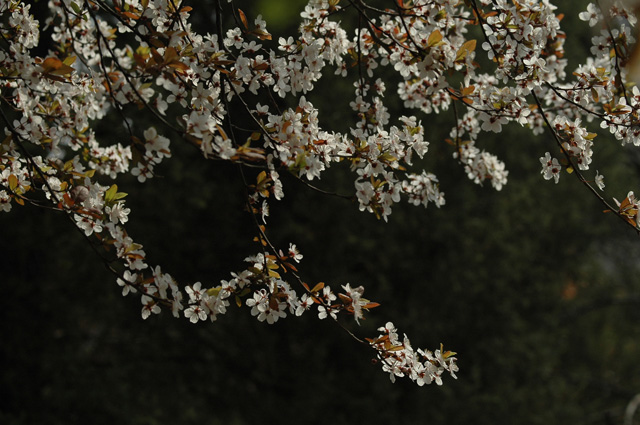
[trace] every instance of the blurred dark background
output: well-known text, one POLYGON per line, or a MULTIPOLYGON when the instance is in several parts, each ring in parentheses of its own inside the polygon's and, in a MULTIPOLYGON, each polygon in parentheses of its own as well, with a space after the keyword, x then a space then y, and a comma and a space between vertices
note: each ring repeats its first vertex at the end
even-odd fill
MULTIPOLYGON (((370 313, 361 327, 346 324, 361 336, 375 336, 377 327, 390 320, 410 336, 414 347, 437 348, 441 342, 459 353, 459 380, 446 378, 443 386, 419 387, 403 379, 392 385, 387 375, 369 361, 374 354, 330 321, 319 321, 314 314, 282 320, 271 326, 251 318, 248 309, 232 306, 217 322, 192 324, 165 313, 142 322, 139 296, 122 297, 114 278, 65 216, 22 206, 0 216, 0 260, 3 295, 0 299, 0 424, 193 424, 318 423, 546 424, 621 424, 626 405, 640 390, 640 323, 639 240, 635 233, 610 214, 572 176, 564 173, 558 185, 542 180, 538 158, 555 147, 547 134, 536 137, 511 125, 498 135, 483 134, 480 144, 504 160, 510 170, 509 183, 501 192, 472 184, 451 157, 451 149, 443 140, 454 120, 450 112, 436 117, 422 117, 431 147, 422 165, 439 176, 447 203, 442 209, 396 205, 388 224, 358 210, 356 203, 316 193, 285 175, 285 200, 272 204, 270 227, 274 241, 283 247, 294 241, 305 256, 299 268, 305 281, 366 286, 365 296, 383 305, 370 313)), ((237 167, 204 161, 197 153, 173 139, 174 157, 159 168, 159 176, 142 185, 130 178, 118 182, 121 191, 129 193, 130 234, 145 247, 149 260, 185 284, 200 281, 209 286, 243 268, 243 258, 256 252, 251 218, 242 211, 243 193, 237 167)), ((632 154, 604 135, 596 147, 594 167, 606 176, 606 196, 622 198, 639 184, 638 164, 632 154)), ((346 121, 352 84, 329 78, 309 97, 320 110, 323 126, 346 121)), ((262 11, 274 34, 292 32, 300 0, 283 9, 277 1, 241 2, 249 18, 262 11)), ((589 34, 572 36, 571 30, 585 31, 574 15, 584 8, 584 1, 566 2, 565 28, 573 65, 588 48, 589 34)), ((350 194, 354 177, 336 165, 319 184, 324 189, 350 194)), ((98 129, 104 136, 125 137, 107 120, 98 129)), ((196 25, 208 25, 202 13, 196 25)))

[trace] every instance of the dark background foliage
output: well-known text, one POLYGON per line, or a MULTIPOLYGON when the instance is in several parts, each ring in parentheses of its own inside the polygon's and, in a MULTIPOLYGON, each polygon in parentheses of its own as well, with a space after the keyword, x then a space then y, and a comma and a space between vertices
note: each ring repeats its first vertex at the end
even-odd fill
MULTIPOLYGON (((341 198, 321 195, 285 175, 285 200, 271 205, 270 232, 279 246, 295 241, 305 256, 300 269, 306 282, 364 285, 368 297, 383 304, 359 327, 347 320, 346 325, 362 336, 375 336, 375 328, 391 320, 420 347, 437 348, 440 342, 459 353, 459 380, 447 378, 443 386, 420 387, 401 380, 394 384, 370 360, 374 353, 330 321, 319 321, 313 314, 268 325, 250 317, 248 309, 233 307, 215 323, 190 324, 167 313, 141 321, 139 296, 122 297, 115 280, 65 216, 17 205, 10 213, 0 215, 3 243, 0 247, 3 295, 0 299, 0 424, 212 424, 296 423, 571 424, 620 424, 625 405, 640 390, 639 331, 638 237, 612 215, 602 214, 602 206, 570 175, 564 173, 558 186, 540 177, 538 157, 555 148, 547 135, 534 137, 521 129, 509 126, 500 135, 483 135, 482 144, 505 160, 510 171, 510 183, 500 192, 470 183, 443 138, 453 116, 422 118, 432 145, 423 165, 438 175, 448 204, 441 209, 397 205, 387 224, 357 210, 357 205, 341 198)), ((243 258, 257 251, 251 219, 243 210, 243 192, 238 167, 203 161, 198 153, 173 140, 174 157, 160 168, 159 176, 142 185, 130 178, 118 183, 121 190, 129 193, 130 234, 144 245, 151 264, 159 264, 181 282, 210 285, 243 268, 243 258)), ((607 176, 607 195, 621 198, 639 182, 630 154, 612 141, 601 142, 596 153, 597 168, 607 176)), ((349 98, 352 89, 328 90, 337 81, 328 79, 312 98, 327 128, 349 113, 329 106, 349 98)), ((353 177, 338 165, 322 181, 322 188, 349 194, 353 177)), ((101 131, 117 138, 118 127, 104 122, 101 131)), ((571 17, 579 8, 567 12, 567 32, 578 25, 571 17)), ((577 58, 583 48, 579 43, 569 46, 577 58)), ((270 2, 259 2, 255 9, 266 11, 270 2)))

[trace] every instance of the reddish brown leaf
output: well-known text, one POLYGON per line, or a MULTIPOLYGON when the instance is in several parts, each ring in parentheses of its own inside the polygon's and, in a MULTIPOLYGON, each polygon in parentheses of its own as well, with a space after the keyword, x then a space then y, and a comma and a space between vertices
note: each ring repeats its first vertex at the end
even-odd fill
POLYGON ((238 9, 238 12, 241 20, 246 29, 248 30, 249 26, 248 25, 247 19, 244 13, 241 9, 238 9))

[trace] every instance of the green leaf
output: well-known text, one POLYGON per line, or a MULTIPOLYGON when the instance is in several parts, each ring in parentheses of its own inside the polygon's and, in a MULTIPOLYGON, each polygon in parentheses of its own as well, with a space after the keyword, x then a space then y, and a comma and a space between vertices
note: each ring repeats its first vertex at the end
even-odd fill
POLYGON ((63 64, 69 66, 73 65, 77 58, 76 56, 69 56, 63 60, 63 64))
POLYGON ((118 185, 114 184, 105 192, 105 194, 104 198, 107 203, 115 200, 115 196, 117 192, 117 186, 118 185))
POLYGON ((258 269, 260 268, 252 267, 248 267, 250 268, 246 269, 255 275, 260 275, 262 274, 262 270, 258 269))
POLYGON ((436 30, 432 32, 428 38, 427 42, 429 47, 431 47, 436 46, 440 44, 443 37, 440 31, 436 29, 436 30))
POLYGON ((205 292, 210 296, 218 296, 218 295, 222 288, 219 285, 218 287, 210 288, 205 292))
POLYGON ((8 179, 9 187, 11 191, 15 192, 15 191, 18 186, 18 180, 16 176, 12 174, 8 176, 8 179))
POLYGON ((70 6, 76 14, 80 14, 81 13, 81 9, 80 9, 79 5, 74 2, 71 2, 70 6))
POLYGON ((457 52, 455 61, 457 62, 463 60, 469 53, 474 51, 476 47, 476 41, 474 38, 473 40, 469 40, 463 44, 457 52))

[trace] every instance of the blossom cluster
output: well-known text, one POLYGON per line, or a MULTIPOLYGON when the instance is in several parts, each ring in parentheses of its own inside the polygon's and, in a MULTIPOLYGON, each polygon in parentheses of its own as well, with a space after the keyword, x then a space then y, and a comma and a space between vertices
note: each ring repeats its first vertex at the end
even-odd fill
POLYGON ((434 382, 438 385, 442 385, 442 374, 448 372, 452 377, 456 378, 455 372, 459 371, 456 361, 455 352, 446 351, 441 347, 433 352, 421 349, 414 350, 406 334, 400 339, 397 329, 392 322, 388 322, 377 330, 382 333, 375 339, 368 339, 369 343, 376 349, 384 371, 389 373, 391 381, 395 382, 396 377, 408 377, 420 386, 434 382))
MULTIPOLYGON (((403 0, 383 10, 360 1, 343 8, 339 1, 311 0, 301 13, 298 35, 273 38, 261 16, 249 17, 233 3, 216 1, 213 32, 200 33, 191 24, 193 9, 180 1, 150 0, 48 0, 48 17, 41 23, 31 14, 31 5, 19 0, 0 0, 0 100, 4 137, 0 145, 0 211, 10 212, 14 205, 32 204, 60 210, 71 218, 83 234, 115 253, 116 260, 104 259, 118 275, 123 294, 139 293, 144 319, 164 308, 194 323, 224 315, 232 302, 247 307, 258 320, 273 323, 289 315, 298 316, 313 308, 321 319, 352 316, 359 324, 367 310, 378 305, 363 298, 364 287, 344 284, 340 293, 321 283, 311 288, 301 280, 295 265, 302 258, 294 244, 282 253, 267 237, 268 203, 284 198, 285 187, 280 177, 285 172, 306 183, 320 181, 331 166, 346 166, 352 172, 353 198, 361 209, 388 221, 393 205, 404 200, 414 205, 446 205, 439 178, 422 166, 431 146, 428 114, 452 114, 447 147, 471 181, 501 190, 509 179, 506 164, 481 146, 483 132, 499 133, 511 123, 530 129, 533 134, 550 133, 555 144, 540 158, 542 178, 558 182, 563 169, 574 173, 586 184, 604 189, 603 175, 585 178, 594 162, 595 127, 606 128, 621 144, 640 145, 640 92, 630 77, 636 19, 624 2, 614 1, 605 9, 593 2, 578 17, 599 31, 592 39, 591 56, 574 70, 567 70, 561 16, 549 1, 466 0, 403 0), (261 253, 247 259, 247 269, 208 287, 202 283, 180 284, 158 266, 149 263, 143 245, 133 240, 126 229, 130 211, 115 181, 129 173, 141 183, 154 178, 157 167, 172 157, 171 144, 184 143, 197 148, 205 160, 233 162, 241 167, 261 253), (351 112, 347 131, 324 128, 321 113, 310 100, 318 81, 331 75, 353 81, 353 96, 344 102, 351 112), (51 44, 43 57, 34 53, 41 44, 41 26, 51 30, 51 44), (404 108, 403 115, 393 118, 389 97, 397 96, 404 108), (116 121, 123 125, 106 136, 98 123, 116 121), (388 95, 388 80, 397 82, 393 95, 388 95), (232 107, 245 113, 231 116, 232 107)), ((456 372, 454 358, 441 351, 413 351, 407 337, 401 340, 390 323, 371 344, 391 376, 407 376, 420 384, 439 381, 443 371, 456 372)), ((625 200, 608 207, 635 228, 640 228, 635 197, 631 191, 625 200)))

